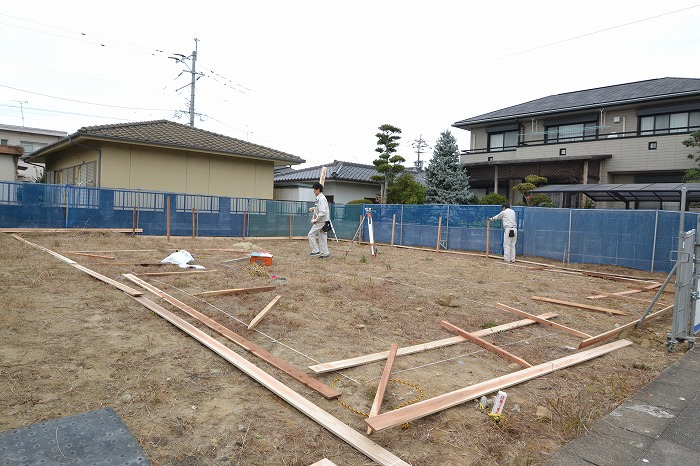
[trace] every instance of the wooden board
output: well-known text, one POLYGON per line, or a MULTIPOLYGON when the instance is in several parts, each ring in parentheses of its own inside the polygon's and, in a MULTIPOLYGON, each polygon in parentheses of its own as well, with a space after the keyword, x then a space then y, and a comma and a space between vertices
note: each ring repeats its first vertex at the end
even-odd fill
MULTIPOLYGON (((635 320, 629 323, 592 337, 582 341, 579 345, 579 350, 599 342, 607 340, 621 333, 623 330, 634 327, 640 320, 635 320)), ((658 317, 670 309, 674 308, 674 305, 670 305, 662 309, 647 316, 644 321, 650 320, 658 317)))
POLYGON ((496 307, 501 309, 537 322, 542 324, 573 335, 582 338, 589 338, 590 335, 557 323, 552 322, 548 320, 542 319, 538 316, 535 316, 526 312, 506 305, 501 303, 496 303, 496 307))
POLYGON ((494 345, 479 337, 471 335, 470 333, 444 320, 440 323, 445 329, 464 337, 468 340, 510 361, 518 364, 523 367, 531 367, 531 364, 515 355, 505 350, 494 345))
POLYGON ((134 230, 130 228, 128 229, 106 228, 0 228, 0 233, 48 233, 71 232, 106 232, 129 233, 135 232, 138 233, 143 233, 142 229, 138 228, 134 230))
POLYGON ((64 256, 49 249, 26 240, 15 234, 12 234, 11 236, 27 244, 50 254, 62 261, 92 276, 97 279, 114 286, 132 296, 141 296, 143 293, 105 276, 79 264, 71 259, 64 256))
POLYGON ((223 344, 167 310, 147 298, 142 296, 132 298, 146 307, 195 339, 232 364, 279 397, 369 458, 382 465, 393 466, 410 466, 406 462, 331 415, 264 371, 245 359, 223 344))
POLYGON ((189 270, 177 272, 154 272, 138 273, 134 275, 141 276, 161 276, 174 275, 193 274, 197 274, 214 272, 218 272, 218 270, 213 269, 211 270, 189 270))
MULTIPOLYGON (((373 362, 385 359, 389 356, 389 351, 384 351, 362 356, 341 360, 317 364, 308 368, 317 373, 326 373, 373 362)), ((456 344, 466 341, 465 337, 459 336, 448 338, 401 348, 398 349, 397 356, 406 355, 456 344)), ((470 334, 480 337, 537 323, 536 321, 529 319, 523 319, 518 321, 512 322, 494 327, 473 332, 470 334)), ((535 317, 537 317, 548 323, 547 319, 556 317, 557 313, 547 313, 535 317)))
MULTIPOLYGON (((392 343, 389 352, 389 356, 386 361, 385 365, 372 406, 370 410, 369 417, 376 416, 380 411, 384 396, 398 348, 397 343, 392 343)), ((372 433, 371 426, 367 428, 367 435, 372 433)))
POLYGON ((381 430, 427 416, 471 400, 518 384, 532 379, 600 356, 633 343, 627 340, 619 340, 614 342, 550 361, 524 369, 429 399, 370 418, 366 418, 365 422, 375 431, 381 430))
POLYGON ((219 323, 152 285, 140 279, 132 274, 125 274, 124 277, 139 285, 164 299, 174 306, 198 320, 210 328, 216 331, 234 343, 258 357, 267 363, 283 371, 298 381, 319 393, 327 399, 333 399, 338 398, 341 394, 330 387, 292 365, 286 361, 241 336, 219 323))
POLYGON ((109 256, 96 254, 77 252, 70 252, 70 254, 78 255, 83 256, 95 258, 108 259, 113 260, 116 258, 113 256, 109 256))
POLYGON ((264 286, 244 288, 228 289, 209 291, 200 293, 195 295, 199 297, 205 297, 225 295, 258 292, 271 291, 277 288, 275 287, 277 286, 272 285, 268 286, 264 286))
POLYGON ((248 329, 253 329, 259 322, 277 303, 281 299, 281 295, 277 295, 259 314, 255 316, 248 326, 248 329))
POLYGON ((606 313, 617 315, 629 315, 629 313, 613 309, 572 302, 550 298, 536 296, 532 296, 531 299, 539 301, 547 302, 571 307, 575 307, 580 309, 589 310, 597 312, 606 313))

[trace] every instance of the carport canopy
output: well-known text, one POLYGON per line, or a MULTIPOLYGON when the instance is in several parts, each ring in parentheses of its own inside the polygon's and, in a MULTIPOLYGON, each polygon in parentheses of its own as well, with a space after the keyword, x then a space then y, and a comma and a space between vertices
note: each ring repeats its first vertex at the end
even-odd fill
POLYGON ((535 189, 531 193, 540 193, 584 194, 591 199, 597 202, 612 201, 623 201, 628 207, 630 202, 681 202, 682 188, 686 188, 686 204, 692 202, 700 202, 700 183, 644 183, 642 184, 575 184, 543 186, 535 189))

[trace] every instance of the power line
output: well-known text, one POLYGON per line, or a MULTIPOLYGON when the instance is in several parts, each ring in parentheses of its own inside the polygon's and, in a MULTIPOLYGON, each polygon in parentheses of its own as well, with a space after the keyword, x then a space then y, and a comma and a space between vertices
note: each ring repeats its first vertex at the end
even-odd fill
POLYGON ((59 97, 49 95, 32 91, 25 90, 2 84, 0 84, 0 87, 2 87, 18 91, 49 98, 82 104, 113 108, 132 110, 160 111, 174 111, 171 109, 143 108, 137 107, 119 106, 115 105, 103 104, 59 97))

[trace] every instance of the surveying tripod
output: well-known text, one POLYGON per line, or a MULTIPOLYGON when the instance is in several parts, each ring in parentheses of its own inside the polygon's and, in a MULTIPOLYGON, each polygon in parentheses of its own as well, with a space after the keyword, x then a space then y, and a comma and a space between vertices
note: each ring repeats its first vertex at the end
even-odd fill
MULTIPOLYGON (((376 253, 377 253, 374 241, 374 236, 372 218, 372 209, 368 207, 364 209, 364 213, 360 221, 360 223, 352 240, 351 241, 351 246, 356 239, 359 245, 361 241, 362 228, 366 218, 367 224, 368 228, 370 249, 372 257, 376 257, 376 253)), ((346 251, 346 254, 350 251, 346 251)))

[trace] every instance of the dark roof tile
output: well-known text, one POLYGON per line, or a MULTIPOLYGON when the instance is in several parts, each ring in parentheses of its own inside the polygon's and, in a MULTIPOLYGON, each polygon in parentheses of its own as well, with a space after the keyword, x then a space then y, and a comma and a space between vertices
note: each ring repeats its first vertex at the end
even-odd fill
POLYGON ((534 116, 598 108, 602 106, 623 105, 628 103, 650 101, 661 99, 691 95, 700 95, 700 79, 666 77, 662 78, 608 86, 559 94, 545 97, 455 122, 452 126, 466 128, 470 126, 500 121, 505 121, 534 116))

